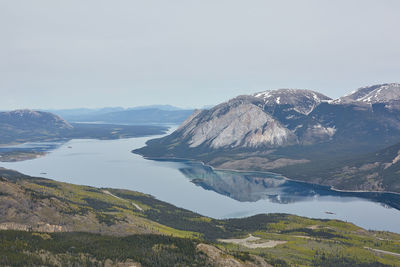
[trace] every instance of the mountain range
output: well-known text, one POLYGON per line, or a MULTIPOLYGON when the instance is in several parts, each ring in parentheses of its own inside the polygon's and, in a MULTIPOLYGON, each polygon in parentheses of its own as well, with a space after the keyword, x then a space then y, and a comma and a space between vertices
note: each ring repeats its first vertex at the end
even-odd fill
POLYGON ((393 173, 397 174, 399 151, 396 144, 400 141, 400 83, 391 83, 360 88, 345 96, 334 100, 322 94, 311 90, 289 89, 270 90, 249 95, 242 95, 207 110, 197 110, 173 133, 163 138, 150 140, 145 147, 134 151, 147 157, 180 158, 187 158, 199 160, 214 167, 225 169, 268 171, 278 172, 292 179, 333 186, 338 189, 351 190, 400 191, 400 182, 393 173))
POLYGON ((83 108, 77 109, 47 110, 62 117, 69 122, 97 122, 119 124, 174 124, 180 124, 189 116, 193 113, 193 109, 183 109, 169 105, 152 105, 148 106, 142 106, 129 108, 115 107, 92 109, 83 108))

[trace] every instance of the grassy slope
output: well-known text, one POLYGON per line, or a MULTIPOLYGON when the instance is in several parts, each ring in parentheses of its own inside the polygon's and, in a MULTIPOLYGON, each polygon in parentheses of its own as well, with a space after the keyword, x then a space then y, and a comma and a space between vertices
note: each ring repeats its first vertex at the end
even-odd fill
POLYGON ((20 229, 24 226, 29 226, 30 233, 9 230, 0 232, 0 254, 9 255, 0 264, 18 265, 18 259, 28 259, 32 261, 43 259, 50 260, 56 265, 63 259, 71 261, 103 261, 109 258, 115 262, 124 262, 128 259, 147 265, 157 265, 160 261, 177 262, 187 265, 188 261, 197 262, 199 266, 210 263, 195 248, 199 242, 211 243, 239 259, 251 261, 254 254, 260 256, 276 266, 295 265, 304 265, 327 266, 331 263, 337 266, 355 266, 362 263, 366 266, 377 266, 381 264, 399 266, 400 257, 371 251, 367 248, 400 253, 400 235, 386 232, 367 231, 352 224, 334 220, 317 220, 282 214, 259 215, 241 219, 215 220, 174 206, 156 199, 151 196, 133 191, 113 189, 104 189, 67 184, 45 179, 26 176, 7 170, 0 170, 0 223, 0 227, 10 229, 20 229), (221 238, 240 238, 250 234, 268 240, 288 241, 273 248, 250 249, 239 245, 217 242, 221 238), (124 249, 138 243, 148 244, 130 252, 124 249), (66 233, 35 234, 36 232, 55 231, 66 231, 66 233), (161 250, 158 257, 154 256, 154 251, 161 250), (76 232, 88 232, 85 234, 76 234, 76 232))

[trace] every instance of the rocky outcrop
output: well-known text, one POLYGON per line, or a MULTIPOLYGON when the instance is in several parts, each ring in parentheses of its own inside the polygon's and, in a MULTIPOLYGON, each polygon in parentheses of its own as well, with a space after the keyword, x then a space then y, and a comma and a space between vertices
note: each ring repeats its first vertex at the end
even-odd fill
POLYGON ((183 138, 188 138, 188 145, 193 148, 205 144, 215 149, 225 147, 242 147, 279 146, 297 143, 297 138, 292 132, 282 125, 270 115, 262 110, 262 108, 258 105, 257 100, 250 97, 239 97, 220 105, 210 110, 199 112, 191 118, 191 120, 185 123, 176 132, 180 132, 183 138))
POLYGON ((63 226, 58 225, 54 225, 43 222, 33 225, 19 223, 11 222, 3 222, 5 223, 0 223, 0 230, 12 230, 25 231, 46 232, 51 232, 49 233, 58 232, 64 232, 66 231, 63 226))

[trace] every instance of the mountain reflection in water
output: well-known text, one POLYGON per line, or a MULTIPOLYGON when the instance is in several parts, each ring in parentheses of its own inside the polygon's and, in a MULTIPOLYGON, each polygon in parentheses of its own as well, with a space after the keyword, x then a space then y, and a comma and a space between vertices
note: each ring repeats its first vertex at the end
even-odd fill
POLYGON ((288 180, 281 175, 273 173, 263 172, 241 172, 225 170, 216 170, 199 162, 195 162, 187 160, 177 160, 151 159, 155 161, 173 161, 183 163, 178 169, 181 173, 195 184, 207 190, 211 190, 241 202, 254 202, 265 199, 275 203, 285 204, 303 201, 310 201, 314 198, 321 196, 331 196, 340 201, 346 201, 352 198, 362 198, 377 202, 400 210, 400 195, 391 193, 367 192, 345 192, 332 190, 330 187, 288 180))

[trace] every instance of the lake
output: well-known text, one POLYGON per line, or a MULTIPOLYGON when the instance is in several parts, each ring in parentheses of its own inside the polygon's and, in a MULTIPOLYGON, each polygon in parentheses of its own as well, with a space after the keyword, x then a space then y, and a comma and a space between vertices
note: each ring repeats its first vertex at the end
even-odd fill
POLYGON ((222 218, 243 217, 263 213, 287 213, 316 218, 338 219, 354 223, 367 229, 382 230, 387 230, 400 233, 400 195, 392 194, 360 193, 345 193, 333 191, 326 187, 284 180, 279 174, 250 172, 245 173, 230 171, 218 171, 197 162, 183 161, 149 160, 130 152, 131 150, 142 147, 152 137, 146 137, 112 140, 75 139, 63 144, 35 144, 40 147, 52 147, 51 151, 44 157, 20 162, 0 163, 1 167, 12 169, 33 176, 45 177, 64 182, 101 187, 123 188, 142 192, 153 195, 158 199, 201 214, 215 218, 222 218))

